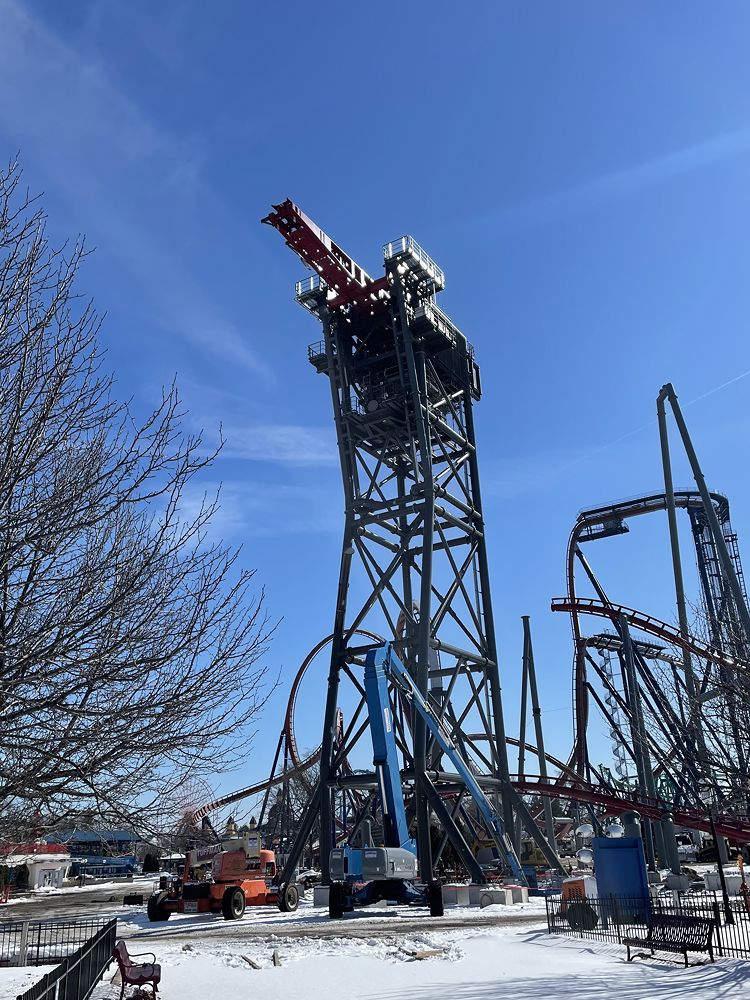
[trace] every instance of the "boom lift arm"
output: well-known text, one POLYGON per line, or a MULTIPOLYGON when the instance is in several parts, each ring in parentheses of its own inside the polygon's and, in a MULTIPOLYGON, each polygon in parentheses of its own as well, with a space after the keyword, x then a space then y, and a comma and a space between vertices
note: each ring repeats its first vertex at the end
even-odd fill
MULTIPOLYGON (((526 878, 501 819, 487 798, 454 742, 449 731, 420 692, 416 683, 389 642, 368 651, 365 671, 366 691, 368 671, 371 678, 378 677, 377 695, 380 700, 376 706, 374 680, 370 681, 373 701, 372 706, 368 695, 368 708, 372 727, 374 718, 387 720, 390 712, 387 690, 387 679, 391 679, 401 690, 424 720, 435 740, 456 769, 492 835, 513 876, 521 885, 526 885, 526 878)), ((394 769, 392 765, 378 772, 379 780, 382 776, 393 782, 394 769)), ((403 810, 403 795, 398 778, 398 790, 403 810)), ((373 727, 373 744, 375 749, 377 728, 373 727)), ((393 753, 395 753, 395 740, 391 731, 390 737, 393 742, 393 753)))
POLYGON ((409 834, 401 779, 398 766, 398 760, 386 672, 374 654, 376 650, 368 653, 365 664, 364 684, 373 748, 373 760, 382 803, 384 842, 385 846, 404 848, 416 854, 416 845, 409 834))

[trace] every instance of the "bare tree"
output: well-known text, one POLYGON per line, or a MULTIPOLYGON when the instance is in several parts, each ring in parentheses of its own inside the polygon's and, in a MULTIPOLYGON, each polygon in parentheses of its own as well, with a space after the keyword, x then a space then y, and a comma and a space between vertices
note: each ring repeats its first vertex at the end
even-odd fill
POLYGON ((260 662, 271 632, 260 595, 251 592, 253 572, 239 568, 237 551, 207 540, 206 531, 218 499, 204 496, 195 510, 196 477, 212 460, 200 438, 182 433, 180 401, 173 385, 146 420, 138 424, 127 405, 115 400, 98 343, 100 320, 92 305, 75 294, 75 278, 86 253, 83 241, 55 250, 47 242, 44 212, 21 190, 19 169, 14 164, 0 176, 0 671, 0 816, 42 813, 47 824, 86 809, 109 821, 148 820, 151 802, 159 788, 187 774, 213 773, 247 753, 249 727, 269 691, 260 662))

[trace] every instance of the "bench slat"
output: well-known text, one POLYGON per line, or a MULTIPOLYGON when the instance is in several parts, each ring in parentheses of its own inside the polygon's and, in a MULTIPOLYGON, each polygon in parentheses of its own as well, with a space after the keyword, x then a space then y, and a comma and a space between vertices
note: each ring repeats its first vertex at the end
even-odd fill
POLYGON ((714 922, 705 918, 691 915, 667 914, 654 913, 649 917, 646 936, 631 936, 623 938, 623 942, 628 947, 628 960, 630 960, 630 947, 645 947, 652 951, 659 950, 683 953, 686 965, 688 951, 699 952, 708 951, 713 962, 713 951, 711 941, 714 929, 714 922))

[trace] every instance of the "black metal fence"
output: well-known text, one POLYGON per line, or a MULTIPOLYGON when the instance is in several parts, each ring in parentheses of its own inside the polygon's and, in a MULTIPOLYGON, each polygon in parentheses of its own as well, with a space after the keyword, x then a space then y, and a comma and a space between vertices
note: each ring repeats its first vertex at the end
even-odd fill
POLYGON ((651 914, 663 914, 697 916, 712 920, 715 926, 713 943, 716 955, 750 959, 750 916, 743 900, 732 899, 725 905, 716 893, 698 893, 694 894, 661 895, 650 898, 635 897, 563 898, 559 896, 545 897, 548 932, 594 940, 601 940, 620 944, 625 937, 642 934, 651 914))
POLYGON ((34 966, 50 964, 62 960, 86 942, 108 922, 103 919, 92 918, 81 920, 9 921, 0 922, 0 966, 34 966))
POLYGON ((102 978, 110 962, 116 941, 117 921, 115 917, 106 923, 75 951, 64 958, 60 965, 23 993, 17 996, 16 1000, 88 1000, 95 986, 102 978))

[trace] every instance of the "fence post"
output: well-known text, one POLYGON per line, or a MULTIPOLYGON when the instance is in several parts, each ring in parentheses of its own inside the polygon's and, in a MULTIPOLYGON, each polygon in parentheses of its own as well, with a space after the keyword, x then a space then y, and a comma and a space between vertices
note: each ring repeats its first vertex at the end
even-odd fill
POLYGON ((615 924, 618 940, 618 944, 621 944, 620 916, 617 898, 613 894, 610 896, 612 913, 612 918, 615 924))
POLYGON ((67 983, 67 957, 60 964, 55 971, 57 974, 54 984, 54 992, 52 1000, 66 1000, 65 988, 67 983), (63 967, 64 965, 64 974, 59 974, 63 967))
POLYGON ((723 951, 721 937, 721 922, 720 909, 718 904, 715 900, 712 906, 716 929, 717 941, 719 956, 723 958, 723 951))
POLYGON ((16 964, 21 967, 26 966, 28 937, 29 921, 27 920, 22 922, 20 935, 18 960, 16 964))

